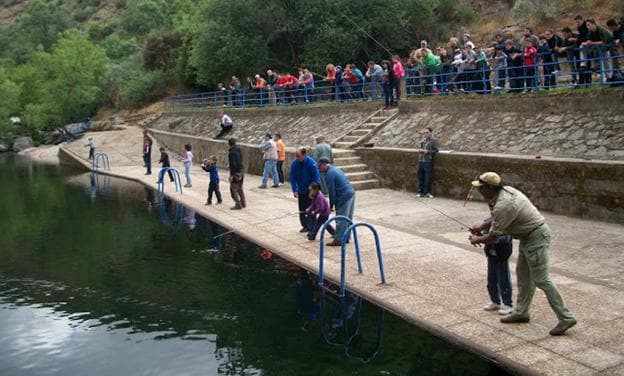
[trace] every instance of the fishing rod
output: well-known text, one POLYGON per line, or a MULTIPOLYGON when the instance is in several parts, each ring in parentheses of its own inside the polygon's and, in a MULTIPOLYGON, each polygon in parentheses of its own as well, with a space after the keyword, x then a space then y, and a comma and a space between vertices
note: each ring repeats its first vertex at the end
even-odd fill
MULTIPOLYGON (((263 220, 263 221, 256 223, 249 224, 252 226, 260 225, 260 224, 288 217, 297 214, 305 213, 301 211, 295 211, 297 212, 292 212, 287 214, 263 220)), ((230 230, 226 232, 215 236, 214 235, 213 240, 214 240, 224 236, 232 233, 236 231, 237 230, 230 230)))
POLYGON ((418 200, 416 201, 420 203, 435 211, 445 217, 459 224, 464 228, 469 229, 473 226, 469 225, 468 225, 461 221, 447 214, 441 210, 434 207, 428 204, 423 200, 418 200))

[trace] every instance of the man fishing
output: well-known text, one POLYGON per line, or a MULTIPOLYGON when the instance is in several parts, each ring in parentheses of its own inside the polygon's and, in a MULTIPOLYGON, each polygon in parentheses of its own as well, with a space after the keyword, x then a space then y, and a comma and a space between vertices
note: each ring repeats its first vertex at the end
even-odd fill
POLYGON ((551 335, 556 336, 564 334, 567 330, 575 325, 577 321, 565 304, 555 284, 549 276, 549 257, 550 229, 542 215, 523 193, 512 187, 503 184, 499 175, 494 172, 487 172, 480 175, 472 184, 489 203, 491 216, 481 224, 473 226, 469 229, 472 234, 469 238, 472 245, 489 244, 496 242, 501 235, 508 234, 515 238, 520 240, 519 251, 516 269, 518 290, 517 302, 512 314, 501 319, 501 323, 526 323, 530 320, 529 309, 536 287, 540 288, 544 292, 551 307, 559 319, 559 323, 550 331, 551 335), (485 230, 489 230, 487 234, 483 236, 485 230))

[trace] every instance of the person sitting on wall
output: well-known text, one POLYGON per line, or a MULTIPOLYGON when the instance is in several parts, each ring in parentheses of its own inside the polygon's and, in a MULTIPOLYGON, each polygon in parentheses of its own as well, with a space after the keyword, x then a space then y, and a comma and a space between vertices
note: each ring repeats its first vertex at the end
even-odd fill
POLYGON ((233 127, 233 122, 230 116, 228 116, 225 112, 221 111, 219 114, 221 130, 220 131, 215 137, 215 139, 217 139, 221 137, 225 134, 231 131, 233 127))

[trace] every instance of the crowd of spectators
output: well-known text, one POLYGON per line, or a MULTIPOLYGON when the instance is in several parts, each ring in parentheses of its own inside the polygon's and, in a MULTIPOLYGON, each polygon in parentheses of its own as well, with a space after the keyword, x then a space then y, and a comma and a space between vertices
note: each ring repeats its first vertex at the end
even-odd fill
POLYGON ((364 100, 384 97, 386 108, 395 106, 402 96, 454 93, 477 93, 484 94, 505 91, 516 93, 554 88, 559 83, 576 86, 592 85, 592 81, 598 80, 602 83, 624 84, 623 72, 619 60, 624 57, 624 46, 622 42, 624 19, 609 19, 603 26, 593 19, 584 19, 581 15, 574 17, 574 27, 564 27, 558 32, 552 29, 543 30, 538 36, 530 27, 525 27, 521 35, 515 35, 511 28, 505 28, 489 42, 474 41, 469 33, 463 34, 462 38, 451 37, 448 42, 433 49, 425 39, 405 57, 394 56, 381 62, 369 61, 363 71, 353 63, 342 65, 327 64, 323 73, 313 72, 306 68, 299 68, 296 76, 287 71, 279 72, 269 69, 264 76, 257 74, 252 78, 248 76, 244 85, 237 76, 232 76, 227 84, 219 83, 214 101, 225 106, 248 106, 285 105, 323 100, 328 101, 343 101, 364 100))

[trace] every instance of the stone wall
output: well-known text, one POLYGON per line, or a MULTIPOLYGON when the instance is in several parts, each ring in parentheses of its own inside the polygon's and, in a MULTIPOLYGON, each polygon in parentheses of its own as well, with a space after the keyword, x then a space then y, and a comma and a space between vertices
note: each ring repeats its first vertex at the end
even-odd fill
MULTIPOLYGON (((226 172, 228 167, 228 155, 229 147, 226 140, 214 140, 205 138, 150 129, 150 133, 161 144, 170 149, 179 153, 183 150, 185 144, 191 144, 194 157, 194 163, 200 163, 205 158, 214 155, 218 158, 218 166, 223 172, 224 176, 228 176, 226 172)), ((263 164, 262 155, 257 146, 252 144, 238 143, 243 155, 243 161, 246 173, 258 175, 262 175, 263 169, 263 164)), ((290 165, 294 157, 294 147, 288 147, 283 168, 285 176, 289 176, 290 165)))
MULTIPOLYGON (((470 188, 470 181, 481 172, 497 171, 507 183, 518 188, 527 194, 537 207, 543 210, 586 218, 624 223, 624 162, 592 161, 565 159, 504 156, 473 153, 438 154, 434 164, 433 191, 434 195, 459 199, 465 198, 470 188)), ((356 151, 373 172, 381 178, 384 186, 391 188, 416 192, 418 153, 412 150, 389 148, 360 148, 356 151)))
POLYGON ((377 146, 407 148, 416 148, 421 139, 420 132, 425 127, 432 126, 442 148, 455 151, 472 152, 554 156, 587 159, 624 160, 624 91, 617 89, 608 89, 570 95, 558 95, 484 96, 441 97, 424 100, 403 101, 400 105, 400 113, 370 141, 377 146))
MULTIPOLYGON (((303 106, 289 106, 265 108, 235 109, 224 109, 233 118, 234 124, 233 130, 223 138, 233 137, 244 143, 256 144, 260 142, 264 134, 268 131, 281 133, 284 141, 287 145, 295 147, 301 145, 306 146, 313 145, 315 136, 323 134, 329 142, 337 139, 362 122, 380 107, 379 103, 372 103, 364 102, 358 103, 334 105, 330 104, 303 106)), ((207 138, 213 138, 220 130, 218 115, 219 109, 199 112, 175 113, 165 113, 158 119, 148 124, 151 129, 185 134, 207 138)))

